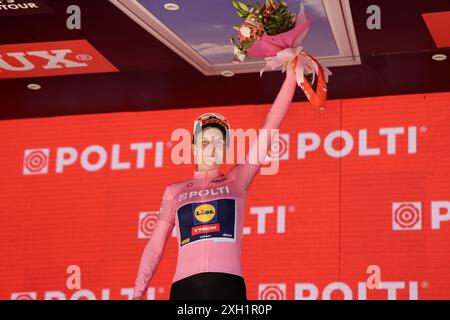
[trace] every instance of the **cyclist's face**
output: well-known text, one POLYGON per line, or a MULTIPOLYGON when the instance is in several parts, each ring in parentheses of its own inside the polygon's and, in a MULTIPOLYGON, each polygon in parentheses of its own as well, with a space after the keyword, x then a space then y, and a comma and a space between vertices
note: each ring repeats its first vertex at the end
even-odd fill
POLYGON ((214 167, 223 163, 224 156, 226 147, 225 145, 224 136, 221 130, 215 127, 207 127, 196 137, 196 143, 193 150, 194 151, 194 155, 197 159, 197 163, 210 167, 214 167))

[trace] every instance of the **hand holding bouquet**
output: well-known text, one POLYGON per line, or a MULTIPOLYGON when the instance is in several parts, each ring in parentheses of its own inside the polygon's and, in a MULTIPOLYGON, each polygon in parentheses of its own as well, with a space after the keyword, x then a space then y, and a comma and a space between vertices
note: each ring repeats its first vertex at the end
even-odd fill
POLYGON ((260 71, 260 75, 269 68, 273 70, 281 65, 284 73, 287 65, 291 65, 295 73, 298 85, 301 87, 311 104, 320 110, 325 109, 328 77, 331 73, 326 67, 322 67, 318 61, 307 53, 300 45, 306 35, 311 19, 306 20, 302 3, 297 17, 289 11, 287 5, 284 1, 272 0, 267 0, 262 4, 256 2, 255 6, 251 0, 248 5, 236 0, 231 0, 239 16, 244 19, 242 24, 233 28, 239 32, 239 41, 231 37, 231 41, 234 46, 234 62, 239 63, 250 57, 259 58, 263 57, 266 61, 266 66, 260 71), (317 74, 318 76, 316 92, 312 89, 317 74))

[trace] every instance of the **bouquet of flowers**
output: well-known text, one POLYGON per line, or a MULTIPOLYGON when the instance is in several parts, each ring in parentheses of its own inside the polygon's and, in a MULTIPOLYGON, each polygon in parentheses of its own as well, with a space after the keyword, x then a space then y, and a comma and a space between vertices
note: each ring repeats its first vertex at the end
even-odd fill
POLYGON ((241 25, 232 27, 239 32, 239 39, 230 38, 231 42, 234 46, 234 63, 242 62, 247 58, 265 58, 266 66, 260 71, 260 75, 269 68, 273 70, 281 65, 284 73, 286 67, 293 69, 296 76, 297 82, 312 105, 322 111, 325 107, 328 77, 332 73, 325 67, 321 66, 319 62, 305 51, 300 45, 304 39, 312 19, 306 19, 303 4, 301 4, 299 13, 296 15, 290 12, 288 6, 284 1, 272 0, 267 0, 262 4, 258 3, 253 4, 252 0, 247 4, 237 0, 232 0, 233 5, 236 9, 237 13, 243 20, 241 25), (312 87, 315 82, 316 74, 319 75, 315 92, 312 87))

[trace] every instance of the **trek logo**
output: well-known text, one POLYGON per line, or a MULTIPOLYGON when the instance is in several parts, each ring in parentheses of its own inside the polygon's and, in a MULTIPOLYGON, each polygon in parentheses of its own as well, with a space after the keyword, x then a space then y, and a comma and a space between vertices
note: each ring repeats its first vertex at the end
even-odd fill
POLYGON ((114 72, 120 71, 113 65, 102 55, 86 40, 71 40, 69 41, 41 42, 36 43, 0 45, 0 79, 11 78, 19 78, 40 77, 66 75, 91 73, 114 72))
POLYGON ((51 13, 55 12, 45 4, 43 0, 0 0, 0 16, 24 15, 31 14, 35 14, 51 13))
POLYGON ((197 235, 203 233, 220 232, 220 224, 210 224, 212 225, 208 225, 195 227, 192 228, 192 235, 197 235))
MULTIPOLYGON (((409 230, 422 230, 422 202, 392 202, 392 228, 394 231, 409 230)), ((450 201, 431 201, 430 209, 431 215, 431 230, 439 230, 441 227, 441 223, 445 221, 450 221, 450 201)))

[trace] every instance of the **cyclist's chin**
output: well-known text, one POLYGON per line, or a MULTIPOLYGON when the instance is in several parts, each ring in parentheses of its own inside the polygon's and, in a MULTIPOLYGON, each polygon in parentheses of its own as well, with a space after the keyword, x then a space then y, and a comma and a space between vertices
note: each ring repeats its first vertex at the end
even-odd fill
POLYGON ((222 163, 215 161, 210 161, 212 162, 207 161, 206 160, 203 164, 208 167, 211 168, 216 168, 222 165, 220 164, 222 163))

